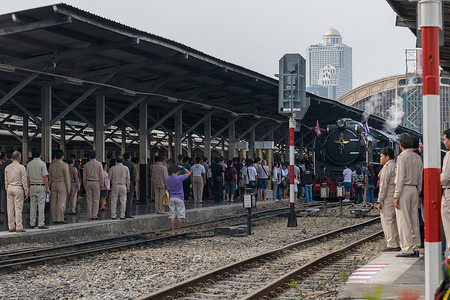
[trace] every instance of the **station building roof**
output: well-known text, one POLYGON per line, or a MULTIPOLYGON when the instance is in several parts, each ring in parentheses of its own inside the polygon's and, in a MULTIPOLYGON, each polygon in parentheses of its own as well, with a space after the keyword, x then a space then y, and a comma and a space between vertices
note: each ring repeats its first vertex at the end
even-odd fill
MULTIPOLYGON (((194 125, 206 115, 212 113, 212 135, 222 132, 222 137, 229 137, 223 129, 229 122, 230 118, 238 118, 236 125, 236 138, 247 135, 249 127, 256 125, 256 140, 267 139, 267 132, 277 125, 280 129, 275 131, 274 141, 283 141, 287 131, 287 117, 277 114, 278 102, 278 80, 211 56, 176 42, 101 17, 65 4, 58 4, 0 15, 0 111, 12 114, 26 114, 37 120, 41 113, 41 99, 42 87, 52 86, 52 99, 53 123, 63 117, 69 120, 95 124, 95 95, 106 95, 106 125, 125 126, 136 129, 139 125, 139 102, 148 101, 149 127, 175 110, 183 108, 183 132, 194 125)), ((301 123, 310 133, 318 119, 322 124, 333 123, 340 117, 348 117, 357 120, 361 119, 362 112, 332 100, 322 98, 308 93, 311 103, 309 110, 301 123)), ((168 118, 156 129, 174 131, 173 118, 168 118)), ((381 130, 384 120, 371 115, 368 123, 372 126, 381 130)), ((203 129, 202 123, 192 133, 202 135, 203 129)), ((399 127, 398 132, 409 131, 405 128, 399 127)))
MULTIPOLYGON (((419 32, 417 26, 417 8, 418 2, 407 0, 386 0, 391 7, 397 15, 396 18, 396 26, 405 27, 409 28, 414 35, 418 36, 419 32)), ((442 2, 443 16, 443 23, 444 45, 440 47, 440 65, 443 70, 443 74, 450 77, 450 18, 448 17, 450 14, 450 2, 442 2)))

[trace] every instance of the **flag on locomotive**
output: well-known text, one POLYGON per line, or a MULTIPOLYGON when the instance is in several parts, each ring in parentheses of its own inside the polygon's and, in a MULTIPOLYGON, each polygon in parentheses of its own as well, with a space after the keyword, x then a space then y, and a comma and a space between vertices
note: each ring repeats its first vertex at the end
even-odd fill
POLYGON ((320 136, 322 134, 319 123, 318 124, 318 120, 316 121, 315 132, 317 136, 320 136))
POLYGON ((368 121, 366 121, 365 124, 365 130, 366 134, 370 134, 370 130, 368 125, 368 121))

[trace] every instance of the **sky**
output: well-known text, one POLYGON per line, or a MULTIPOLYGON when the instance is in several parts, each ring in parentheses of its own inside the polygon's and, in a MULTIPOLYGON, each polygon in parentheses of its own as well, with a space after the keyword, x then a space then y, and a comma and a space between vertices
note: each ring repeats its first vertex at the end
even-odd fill
MULTIPOLYGON (((331 27, 337 29, 343 37, 343 43, 353 47, 353 88, 384 77, 405 73, 405 49, 415 48, 415 37, 409 29, 395 26, 395 14, 386 1, 382 0, 243 0, 127 0, 66 0, 65 3, 100 16, 183 44, 217 58, 249 69, 271 77, 278 73, 278 61, 285 53, 298 53, 304 57, 309 46, 320 42, 325 31, 331 27)), ((13 12, 58 3, 57 1, 39 0, 1 0, 0 14, 13 12)))

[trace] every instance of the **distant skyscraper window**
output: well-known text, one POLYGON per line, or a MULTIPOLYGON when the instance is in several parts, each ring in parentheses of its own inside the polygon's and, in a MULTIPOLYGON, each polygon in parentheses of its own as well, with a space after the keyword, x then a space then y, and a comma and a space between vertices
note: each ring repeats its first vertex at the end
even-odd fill
POLYGON ((317 86, 325 86, 328 90, 328 97, 335 100, 352 90, 352 48, 342 43, 342 37, 337 29, 331 28, 325 32, 321 43, 315 45, 311 45, 307 50, 306 61, 306 67, 307 71, 306 78, 307 91, 313 90, 317 92, 317 86))

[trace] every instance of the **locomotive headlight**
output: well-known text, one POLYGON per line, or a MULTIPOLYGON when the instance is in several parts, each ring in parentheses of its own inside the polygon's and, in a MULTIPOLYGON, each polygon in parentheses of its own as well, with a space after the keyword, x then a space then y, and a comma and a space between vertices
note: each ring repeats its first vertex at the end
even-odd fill
POLYGON ((345 121, 342 119, 338 119, 336 122, 336 123, 339 128, 343 128, 345 125, 345 121))

